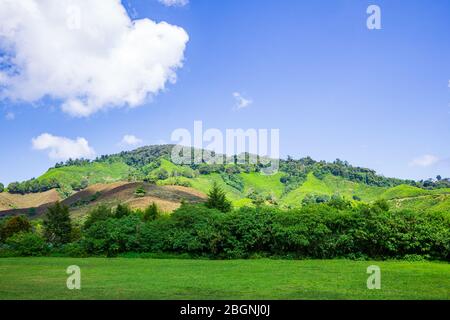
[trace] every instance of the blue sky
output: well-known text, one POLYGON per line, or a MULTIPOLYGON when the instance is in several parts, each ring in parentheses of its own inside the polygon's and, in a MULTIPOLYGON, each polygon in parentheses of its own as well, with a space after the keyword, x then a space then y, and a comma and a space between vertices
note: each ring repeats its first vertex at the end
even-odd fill
POLYGON ((427 1, 355 1, 347 0, 325 1, 192 0, 186 6, 165 6, 156 0, 122 1, 128 12, 136 19, 148 18, 156 22, 162 21, 183 28, 189 37, 184 53, 183 67, 176 69, 177 80, 175 84, 167 84, 166 89, 135 108, 114 108, 93 113, 88 116, 77 117, 61 110, 62 100, 45 97, 36 101, 4 99, 0 106, 0 181, 6 183, 38 176, 55 163, 45 150, 32 149, 32 139, 44 133, 72 139, 83 136, 98 155, 118 152, 132 147, 119 143, 125 134, 134 135, 147 144, 169 142, 172 131, 178 128, 192 129, 194 120, 202 120, 205 128, 280 128, 280 155, 299 157, 308 155, 318 160, 344 159, 353 164, 371 168, 387 176, 418 179, 450 175, 449 159, 450 123, 450 2, 445 0, 427 1), (367 6, 376 3, 381 9, 382 30, 370 30, 366 28, 367 6), (253 103, 236 111, 235 91, 253 103))

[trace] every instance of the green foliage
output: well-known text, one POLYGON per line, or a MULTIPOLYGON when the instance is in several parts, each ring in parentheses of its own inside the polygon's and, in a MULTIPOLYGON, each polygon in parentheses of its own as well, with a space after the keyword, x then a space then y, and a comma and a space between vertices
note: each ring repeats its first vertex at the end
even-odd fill
POLYGON ((68 207, 58 202, 56 204, 48 208, 47 214, 45 215, 43 223, 44 229, 44 234, 48 242, 49 242, 55 245, 60 245, 68 243, 71 241, 72 229, 71 221, 68 207))
POLYGON ((93 254, 105 254, 108 256, 115 256, 119 253, 133 251, 138 251, 139 245, 138 239, 139 239, 138 231, 142 228, 143 223, 138 215, 130 215, 119 218, 112 218, 105 220, 96 222, 85 231, 83 245, 86 252, 93 254))
POLYGON ((88 213, 87 218, 84 223, 84 229, 88 229, 89 228, 95 223, 99 221, 104 221, 110 218, 113 216, 111 208, 110 208, 105 205, 101 205, 93 209, 88 213))
POLYGON ((162 168, 158 168, 150 173, 147 179, 150 182, 155 182, 159 180, 165 180, 169 178, 169 173, 166 169, 162 168))
POLYGON ((221 212, 215 209, 211 210, 202 205, 188 205, 184 204, 169 217, 162 217, 146 224, 141 230, 140 250, 146 252, 165 252, 188 253, 198 255, 210 254, 212 252, 216 252, 216 245, 220 240, 217 233, 216 225, 220 222, 221 212))
POLYGON ((0 237, 2 241, 4 241, 16 234, 22 232, 30 232, 32 227, 29 221, 26 217, 22 216, 16 216, 8 219, 2 225, 0 231, 0 237))
POLYGON ((306 205, 324 203, 330 201, 330 196, 321 194, 307 194, 302 201, 302 205, 306 205))
POLYGON ((129 207, 129 206, 123 204, 119 204, 114 211, 114 217, 118 219, 128 216, 132 214, 132 210, 129 207))
POLYGON ((8 192, 12 194, 20 194, 35 193, 48 191, 48 190, 60 187, 60 185, 56 179, 43 179, 39 180, 34 178, 32 179, 21 183, 17 182, 10 183, 8 186, 8 192))
POLYGON ((244 182, 241 176, 238 175, 233 173, 222 173, 221 176, 224 182, 228 185, 236 189, 241 192, 245 191, 244 190, 244 182))
POLYGON ((135 194, 136 197, 145 197, 146 193, 146 190, 142 187, 140 187, 136 189, 134 194, 135 194))
POLYGON ((89 184, 88 180, 84 179, 83 180, 74 182, 71 183, 71 188, 75 191, 79 191, 83 190, 87 188, 89 184))
POLYGON ((145 222, 152 221, 156 220, 160 214, 160 212, 158 206, 154 202, 144 210, 143 215, 143 219, 145 222))
POLYGON ((16 255, 23 256, 39 256, 45 254, 47 251, 47 246, 43 238, 35 233, 27 232, 19 232, 10 237, 6 241, 6 243, 9 247, 16 255))
MULTIPOLYGON (((327 204, 331 207, 341 210, 349 209, 352 207, 352 203, 339 195, 333 195, 330 200, 327 204)), ((387 201, 385 204, 388 206, 387 201)), ((386 210, 389 210, 389 206, 388 209, 386 210)))
POLYGON ((272 207, 242 208, 225 215, 214 209, 209 209, 202 205, 183 205, 170 216, 162 216, 144 223, 135 214, 121 219, 110 219, 96 223, 87 232, 88 245, 87 251, 91 253, 114 255, 127 251, 145 252, 186 253, 196 256, 204 256, 220 258, 248 258, 254 255, 326 259, 344 257, 354 259, 370 259, 402 258, 416 255, 426 259, 438 259, 445 260, 450 258, 450 220, 443 215, 420 214, 409 212, 397 212, 383 211, 379 205, 361 205, 356 208, 349 207, 343 199, 335 199, 326 204, 309 205, 301 209, 284 211, 272 207))
POLYGON ((1 182, 0 185, 0 193, 4 192, 4 188, 5 189, 3 184, 1 182))
POLYGON ((375 210, 378 209, 378 210, 386 212, 389 211, 390 207, 388 202, 384 199, 380 199, 380 200, 375 201, 372 206, 375 210))
POLYGON ((213 186, 208 195, 208 200, 207 198, 206 206, 211 209, 217 209, 220 211, 225 213, 231 211, 232 207, 231 203, 226 197, 226 196, 225 192, 221 189, 217 183, 214 183, 213 186))

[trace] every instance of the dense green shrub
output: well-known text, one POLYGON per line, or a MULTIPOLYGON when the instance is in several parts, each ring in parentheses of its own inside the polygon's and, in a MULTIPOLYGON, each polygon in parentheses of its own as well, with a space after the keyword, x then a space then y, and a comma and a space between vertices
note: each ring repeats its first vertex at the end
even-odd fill
POLYGON ((83 240, 83 244, 86 252, 93 254, 105 254, 109 256, 114 256, 120 253, 131 251, 138 251, 139 247, 138 239, 138 235, 143 223, 138 215, 133 214, 119 218, 112 218, 96 222, 85 231, 85 235, 83 240))
POLYGON ((39 256, 45 254, 47 251, 47 246, 43 238, 38 235, 34 233, 28 232, 21 232, 15 234, 7 239, 6 242, 7 246, 9 246, 10 250, 16 254, 22 256, 39 256))
POLYGON ((221 241, 220 247, 216 249, 223 257, 232 258, 247 258, 252 253, 257 252, 270 251, 272 239, 273 217, 282 212, 271 208, 242 208, 223 217, 221 223, 218 227, 221 241))
POLYGON ((104 205, 101 205, 97 207, 88 212, 87 218, 84 223, 84 228, 87 229, 93 225, 95 223, 99 221, 103 221, 113 217, 111 216, 113 216, 111 208, 108 207, 104 205))
POLYGON ((76 241, 78 242, 74 242, 63 245, 57 248, 55 248, 50 252, 51 256, 66 257, 70 257, 75 258, 80 257, 80 258, 84 257, 88 257, 88 253, 86 252, 85 247, 81 241, 76 241))
MULTIPOLYGON (((71 243, 58 246, 51 253, 70 256, 102 255, 113 256, 133 252, 137 254, 183 254, 193 257, 204 256, 214 258, 248 258, 266 256, 327 259, 331 258, 376 259, 396 258, 412 260, 429 259, 450 260, 450 218, 448 214, 432 214, 408 211, 396 212, 392 211, 381 201, 370 205, 359 203, 353 206, 341 198, 335 198, 326 203, 312 204, 293 210, 285 210, 263 206, 252 208, 246 207, 223 214, 219 209, 211 209, 203 204, 184 204, 170 215, 159 215, 156 206, 151 206, 145 211, 132 211, 124 205, 121 210, 125 214, 115 214, 105 207, 100 207, 92 211, 78 236, 70 235, 71 243)), ((22 255, 39 254, 45 251, 39 236, 28 233, 16 233, 1 251, 0 255, 8 255, 10 251, 22 255), (26 245, 34 249, 26 250, 26 245)), ((70 230, 80 230, 75 227, 70 230)))
POLYGON ((161 218, 145 225, 140 235, 141 251, 189 253, 199 255, 203 254, 207 255, 217 253, 218 242, 221 240, 217 230, 217 225, 221 220, 221 215, 220 211, 213 209, 209 209, 202 205, 190 205, 184 204, 169 217, 161 218))
POLYGON ((48 210, 43 222, 45 236, 48 241, 53 244, 58 245, 69 243, 72 239, 72 226, 68 207, 58 202, 56 204, 48 208, 48 210))
POLYGON ((22 216, 16 216, 8 219, 2 224, 0 231, 0 237, 2 241, 4 241, 15 234, 21 232, 30 232, 32 227, 29 221, 26 217, 22 216))

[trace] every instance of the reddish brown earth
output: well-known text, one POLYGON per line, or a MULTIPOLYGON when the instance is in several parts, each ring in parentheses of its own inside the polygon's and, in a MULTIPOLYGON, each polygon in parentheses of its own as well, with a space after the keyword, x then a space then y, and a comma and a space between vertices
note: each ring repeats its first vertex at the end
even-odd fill
POLYGON ((202 202, 206 199, 206 195, 194 189, 180 186, 160 186, 138 182, 118 182, 109 184, 99 184, 93 185, 61 201, 60 196, 56 190, 52 190, 42 193, 22 195, 14 195, 7 193, 0 194, 0 216, 12 215, 29 214, 34 207, 36 218, 45 213, 48 207, 58 201, 70 207, 73 217, 80 217, 84 215, 92 208, 101 204, 113 207, 120 203, 127 204, 133 209, 143 209, 155 202, 163 212, 171 212, 179 207, 182 201, 190 203, 197 203, 202 202), (146 192, 145 197, 139 197, 135 195, 135 190, 140 187, 144 188, 146 192))

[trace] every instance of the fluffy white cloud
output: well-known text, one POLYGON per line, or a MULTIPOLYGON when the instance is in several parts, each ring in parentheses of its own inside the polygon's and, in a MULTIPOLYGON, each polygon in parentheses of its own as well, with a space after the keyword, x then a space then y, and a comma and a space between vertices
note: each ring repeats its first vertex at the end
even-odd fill
POLYGON ((235 107, 239 110, 247 107, 253 103, 253 101, 249 99, 245 98, 238 92, 234 92, 233 95, 233 96, 235 99, 236 103, 235 107))
POLYGON ((100 110, 115 107, 137 107, 165 88, 166 83, 176 83, 176 70, 182 66, 185 48, 189 38, 187 33, 182 28, 163 22, 157 23, 149 19, 131 20, 120 0, 0 0, 0 50, 6 53, 0 60, 0 98, 30 102, 35 102, 47 96, 61 102, 62 110, 74 116, 88 116, 100 110))
POLYGON ((433 165, 439 162, 440 160, 441 159, 436 156, 432 155, 424 155, 422 156, 414 159, 410 162, 410 166, 419 167, 428 167, 433 165))
POLYGON ((49 150, 48 156, 53 160, 63 160, 72 159, 85 158, 89 159, 95 157, 95 153, 94 149, 90 147, 88 141, 83 138, 76 138, 76 140, 72 140, 68 138, 55 136, 45 133, 37 137, 32 139, 32 143, 33 149, 38 150, 49 150))
POLYGON ((184 6, 188 4, 189 2, 189 0, 158 0, 158 1, 166 6, 184 6))
POLYGON ((139 145, 143 143, 143 140, 136 137, 137 136, 131 135, 125 135, 122 139, 120 143, 120 145, 125 146, 135 146, 139 145))

